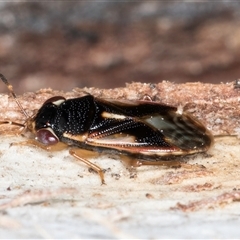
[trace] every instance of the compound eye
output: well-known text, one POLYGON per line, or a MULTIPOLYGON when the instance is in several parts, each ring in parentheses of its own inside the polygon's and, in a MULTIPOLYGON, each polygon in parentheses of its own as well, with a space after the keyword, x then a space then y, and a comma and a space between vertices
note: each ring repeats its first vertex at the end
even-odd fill
POLYGON ((63 97, 61 96, 56 96, 54 97, 53 97, 45 101, 43 105, 48 104, 46 103, 51 103, 57 106, 58 106, 65 101, 67 100, 63 97))
POLYGON ((36 137, 38 141, 45 145, 53 145, 58 143, 59 141, 59 140, 55 134, 53 133, 52 129, 48 128, 45 128, 38 130, 36 134, 36 137))

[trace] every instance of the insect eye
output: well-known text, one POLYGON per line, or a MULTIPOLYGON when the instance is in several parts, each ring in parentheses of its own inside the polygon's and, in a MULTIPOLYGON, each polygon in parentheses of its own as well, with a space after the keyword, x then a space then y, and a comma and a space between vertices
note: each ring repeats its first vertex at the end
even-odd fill
POLYGON ((53 97, 45 101, 43 105, 48 104, 46 103, 51 103, 57 106, 64 102, 65 101, 67 100, 63 97, 61 96, 56 96, 54 97, 53 97))
POLYGON ((47 128, 43 128, 45 129, 41 129, 37 131, 36 136, 37 140, 43 144, 46 145, 53 145, 58 143, 59 141, 58 137, 54 134, 52 130, 47 128))

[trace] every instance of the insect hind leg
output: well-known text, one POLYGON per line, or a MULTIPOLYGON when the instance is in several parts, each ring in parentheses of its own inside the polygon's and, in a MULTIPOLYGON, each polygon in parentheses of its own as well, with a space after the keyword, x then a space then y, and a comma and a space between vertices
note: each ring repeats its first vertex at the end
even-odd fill
POLYGON ((181 168, 192 171, 196 170, 200 170, 204 168, 206 168, 202 165, 195 165, 184 162, 180 160, 174 159, 176 160, 160 160, 160 159, 156 161, 146 160, 138 158, 132 156, 122 155, 121 158, 122 161, 127 167, 130 172, 130 175, 134 175, 133 174, 136 170, 136 168, 143 166, 161 166, 171 168, 181 168))
POLYGON ((175 167, 181 167, 182 163, 180 161, 172 160, 161 160, 155 161, 145 160, 138 158, 133 157, 131 156, 123 155, 122 154, 121 159, 125 165, 127 165, 129 167, 138 167, 146 165, 162 166, 175 167))

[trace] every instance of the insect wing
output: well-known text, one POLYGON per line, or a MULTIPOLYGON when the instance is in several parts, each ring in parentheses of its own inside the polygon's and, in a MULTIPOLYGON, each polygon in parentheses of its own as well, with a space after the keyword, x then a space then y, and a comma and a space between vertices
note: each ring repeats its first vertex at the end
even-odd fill
POLYGON ((141 154, 151 156, 163 156, 171 154, 174 155, 183 155, 187 153, 193 153, 207 150, 211 144, 211 136, 204 126, 186 114, 178 114, 176 108, 150 102, 143 101, 139 101, 128 103, 101 100, 97 99, 97 101, 99 111, 85 143, 89 145, 122 151, 134 154, 141 154))
POLYGON ((156 129, 164 135, 164 140, 170 144, 170 145, 175 146, 179 148, 184 152, 188 152, 190 153, 206 151, 210 147, 212 143, 212 136, 210 132, 198 121, 192 117, 188 114, 184 113, 181 114, 176 112, 171 111, 164 115, 155 115, 148 117, 144 118, 143 122, 151 126, 156 129))

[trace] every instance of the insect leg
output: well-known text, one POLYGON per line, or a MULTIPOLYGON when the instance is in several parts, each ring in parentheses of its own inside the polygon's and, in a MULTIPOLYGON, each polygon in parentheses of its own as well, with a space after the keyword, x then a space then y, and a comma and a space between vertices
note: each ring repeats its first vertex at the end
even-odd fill
POLYGON ((139 159, 134 158, 127 156, 121 156, 121 160, 129 167, 130 173, 132 172, 134 168, 146 165, 163 166, 165 166, 175 168, 185 168, 183 169, 194 171, 194 170, 198 171, 203 169, 206 168, 202 165, 195 165, 186 163, 181 161, 175 160, 167 160, 150 161, 139 159))
POLYGON ((123 155, 122 154, 121 159, 124 163, 125 164, 130 167, 139 167, 145 165, 156 165, 160 166, 177 167, 181 167, 182 165, 183 164, 179 161, 173 160, 171 161, 167 160, 169 161, 164 160, 160 161, 149 161, 135 158, 130 156, 123 155))
POLYGON ((151 96, 147 94, 145 94, 142 99, 143 101, 147 101, 152 102, 153 100, 151 96))
POLYGON ((25 130, 26 126, 24 124, 15 122, 8 120, 4 121, 0 121, 0 125, 4 125, 2 126, 1 127, 0 134, 14 135, 18 135, 22 133, 25 130), (10 125, 10 127, 6 127, 6 125, 10 125))
POLYGON ((92 163, 88 160, 82 157, 84 154, 86 157, 90 157, 97 156, 98 154, 94 152, 82 149, 70 149, 69 152, 70 154, 94 170, 98 173, 102 184, 105 184, 104 175, 103 171, 100 167, 93 163, 92 163))
POLYGON ((65 143, 59 142, 57 144, 53 145, 45 145, 39 142, 34 139, 30 139, 26 141, 12 143, 11 146, 32 146, 37 147, 43 149, 47 151, 59 151, 67 148, 68 147, 65 143))
POLYGON ((20 123, 10 121, 6 120, 8 121, 0 121, 0 125, 5 124, 13 125, 21 127, 25 127, 25 125, 20 123))

